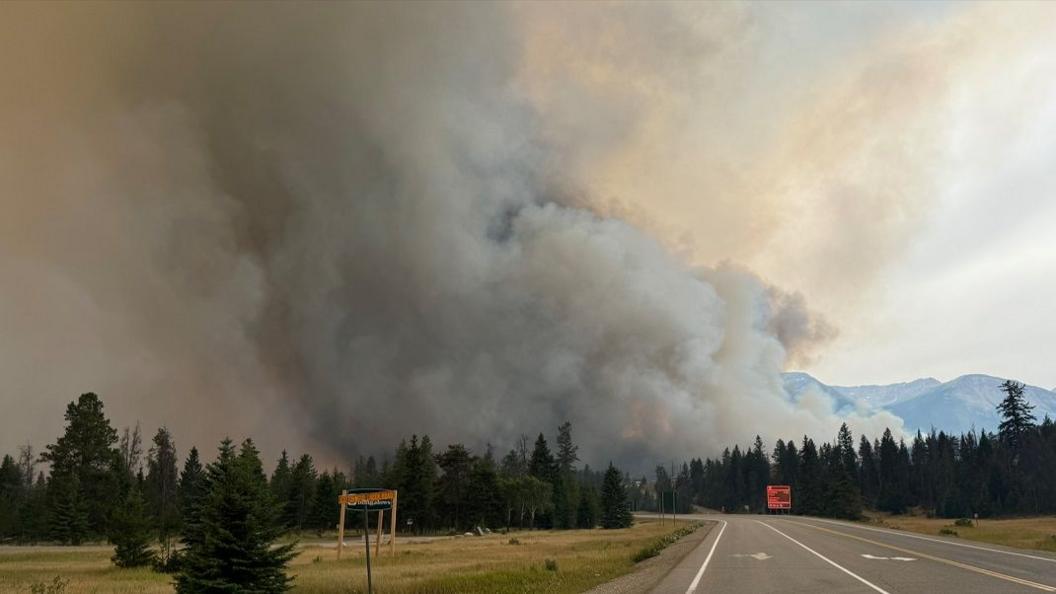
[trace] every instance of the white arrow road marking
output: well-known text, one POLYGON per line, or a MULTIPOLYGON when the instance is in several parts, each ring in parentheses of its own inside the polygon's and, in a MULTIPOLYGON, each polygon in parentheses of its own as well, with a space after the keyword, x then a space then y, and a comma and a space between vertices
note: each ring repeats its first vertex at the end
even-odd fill
POLYGON ((861 556, 864 558, 874 560, 885 560, 908 561, 915 561, 915 558, 905 557, 896 557, 876 556, 869 554, 862 554, 861 556))
POLYGON ((824 556, 797 540, 768 524, 758 520, 754 520, 758 523, 770 529, 821 559, 836 568, 867 586, 879 594, 890 594, 878 586, 868 581, 824 556))
POLYGON ((740 558, 749 557, 753 558, 757 560, 765 560, 769 559, 773 557, 764 552, 758 552, 760 553, 749 554, 745 553, 741 554, 731 554, 732 557, 740 558))

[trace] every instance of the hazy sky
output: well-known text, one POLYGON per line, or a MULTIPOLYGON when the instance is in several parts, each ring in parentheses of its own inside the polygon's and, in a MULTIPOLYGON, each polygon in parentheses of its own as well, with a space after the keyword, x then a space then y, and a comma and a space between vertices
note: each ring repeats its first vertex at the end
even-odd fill
POLYGON ((632 205, 621 210, 654 229, 691 260, 708 263, 727 258, 745 264, 777 285, 804 293, 807 303, 835 326, 839 334, 808 362, 788 362, 834 384, 887 383, 929 375, 945 380, 970 372, 1012 377, 1051 389, 1056 385, 1056 135, 1056 11, 1051 3, 855 3, 776 3, 747 5, 739 21, 744 32, 713 61, 716 75, 724 78, 723 90, 677 87, 689 97, 676 116, 660 115, 656 138, 628 143, 622 165, 641 162, 633 180, 611 176, 634 191, 612 190, 632 205), (715 210, 716 202, 696 194, 722 195, 733 216, 715 210))
MULTIPOLYGON (((915 198, 925 204, 918 223, 898 252, 873 281, 859 311, 833 313, 842 334, 810 370, 829 381, 849 383, 887 382, 931 375, 944 381, 965 373, 983 373, 1016 378, 1051 389, 1056 386, 1056 62, 1056 13, 1049 7, 1011 3, 983 6, 957 3, 940 14, 916 16, 933 19, 914 34, 925 49, 949 43, 952 49, 945 57, 948 77, 931 102, 920 105, 921 117, 932 120, 933 155, 920 154, 929 183, 915 198)), ((896 167, 886 168, 881 155, 875 164, 894 179, 902 175, 896 167)), ((804 285, 802 290, 820 304, 825 299, 804 285)), ((903 6, 926 13, 933 9, 902 2, 903 6)), ((912 30, 916 25, 910 17, 900 27, 912 30)))
POLYGON ((98 3, 0 3, 0 191, 0 451, 55 438, 64 405, 85 390, 99 391, 117 424, 170 425, 182 445, 254 434, 268 453, 283 447, 309 448, 330 460, 386 448, 411 433, 429 431, 437 440, 508 446, 519 431, 549 431, 572 420, 584 454, 647 462, 672 452, 715 453, 734 440, 833 434, 843 420, 872 435, 901 422, 886 412, 837 410, 822 397, 790 403, 781 389, 782 369, 805 369, 832 383, 857 384, 987 373, 1055 387, 1056 269, 1056 3, 545 3, 98 3))

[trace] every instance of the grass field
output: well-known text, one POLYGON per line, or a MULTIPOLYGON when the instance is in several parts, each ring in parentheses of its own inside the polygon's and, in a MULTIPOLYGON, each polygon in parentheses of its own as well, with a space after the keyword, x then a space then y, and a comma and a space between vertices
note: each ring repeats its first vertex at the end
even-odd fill
MULTIPOLYGON (((651 520, 640 521, 631 529, 610 531, 596 530, 515 532, 508 535, 494 534, 481 537, 454 537, 415 542, 399 542, 395 559, 383 548, 382 556, 373 563, 374 590, 378 593, 464 593, 581 592, 634 569, 633 555, 665 535, 685 526, 689 522, 661 525, 651 520), (556 570, 547 569, 547 559, 556 561, 556 570)), ((69 582, 65 593, 132 593, 171 592, 171 576, 144 570, 121 570, 110 564, 111 547, 94 546, 90 547, 0 547, 0 592, 29 592, 31 584, 50 582, 57 576, 69 582)), ((305 542, 291 565, 296 592, 349 593, 366 592, 365 562, 362 546, 347 548, 342 561, 335 561, 335 548, 328 542, 305 542)))
POLYGON ((944 529, 956 532, 957 537, 967 540, 996 544, 1019 548, 1056 552, 1056 516, 1000 519, 985 519, 979 520, 978 526, 956 526, 953 520, 904 515, 899 516, 885 515, 878 515, 871 518, 873 522, 886 527, 932 535, 954 536, 940 532, 944 529))

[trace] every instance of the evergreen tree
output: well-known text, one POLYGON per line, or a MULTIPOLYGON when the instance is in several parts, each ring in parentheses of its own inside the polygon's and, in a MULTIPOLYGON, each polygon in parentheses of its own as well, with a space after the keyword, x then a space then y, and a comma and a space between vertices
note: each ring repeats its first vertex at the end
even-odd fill
POLYGON ((600 517, 600 506, 597 493, 593 486, 588 485, 580 488, 580 494, 576 518, 577 522, 577 527, 581 529, 592 529, 598 525, 600 517))
POLYGON ((47 482, 42 471, 40 472, 35 483, 29 486, 23 504, 19 510, 18 532, 17 539, 20 544, 39 541, 45 537, 50 523, 50 518, 47 497, 47 482))
POLYGON ((49 484, 48 505, 52 522, 52 537, 61 542, 77 544, 89 536, 101 536, 107 534, 107 521, 114 501, 119 499, 119 490, 113 473, 117 456, 114 446, 118 439, 117 434, 104 414, 102 401, 93 393, 86 393, 67 406, 65 417, 67 423, 64 434, 53 444, 48 445, 41 459, 51 464, 51 480, 49 484))
POLYGON ((468 480, 468 490, 466 496, 466 516, 471 524, 487 527, 499 527, 503 521, 503 499, 494 462, 489 456, 483 456, 473 461, 468 480))
POLYGON ((997 406, 997 410, 1001 413, 1003 420, 999 426, 999 435, 1002 443, 1008 447, 1013 455, 1014 464, 1023 445, 1026 433, 1034 426, 1036 419, 1032 413, 1033 405, 1029 404, 1024 395, 1024 384, 1011 380, 1006 380, 1001 386, 1001 390, 1007 395, 997 406))
POLYGON ((578 460, 578 448, 572 440, 570 423, 566 422, 558 427, 557 443, 558 447, 553 474, 554 520, 554 528, 568 529, 576 527, 576 516, 579 498, 578 487, 575 478, 575 464, 578 460))
POLYGON ((822 466, 815 443, 804 435, 803 444, 799 452, 800 457, 799 470, 797 512, 806 515, 821 515, 824 510, 824 496, 823 471, 822 466))
POLYGON ((9 455, 4 455, 0 467, 0 541, 9 538, 17 532, 18 510, 22 502, 24 490, 22 483, 22 473, 16 463, 14 458, 9 455))
POLYGON ((633 524, 633 517, 628 506, 627 497, 620 472, 610 463, 604 477, 601 499, 601 506, 602 510, 601 523, 602 527, 607 529, 626 528, 633 524))
POLYGON ((269 483, 269 487, 275 500, 280 503, 283 508, 287 505, 290 492, 292 477, 292 469, 287 451, 284 449, 281 453, 280 457, 273 472, 269 483))
POLYGON ((152 532, 141 492, 138 487, 132 487, 122 505, 115 508, 111 521, 109 538, 115 546, 115 552, 111 559, 116 566, 126 568, 150 565, 156 558, 151 546, 152 532))
POLYGON ((314 499, 317 475, 311 455, 303 454, 293 468, 290 474, 288 490, 285 496, 285 509, 284 522, 287 527, 302 531, 307 524, 314 499))
POLYGON ((180 513, 178 502, 178 477, 176 448, 171 435, 165 427, 160 427, 154 437, 148 456, 148 471, 145 481, 146 497, 161 546, 161 560, 164 565, 168 563, 174 551, 173 541, 179 529, 180 513))
POLYGON ((201 541, 200 509, 208 488, 206 475, 200 461, 197 448, 192 447, 185 462, 179 480, 177 490, 177 496, 181 519, 180 533, 182 541, 186 547, 201 541))
POLYGON ((449 525, 457 529, 461 529, 466 526, 467 519, 462 512, 469 489, 469 477, 473 462, 473 458, 463 444, 451 444, 445 452, 435 457, 437 465, 442 472, 438 482, 439 497, 445 505, 445 509, 450 515, 448 519, 449 525))
POLYGON ((289 589, 292 579, 285 574, 286 565, 293 556, 293 544, 274 545, 281 533, 281 508, 269 489, 256 448, 250 440, 244 441, 237 455, 229 438, 221 443, 217 460, 208 466, 206 472, 208 490, 202 500, 200 510, 200 538, 190 541, 182 559, 176 581, 176 590, 181 593, 218 592, 253 592, 266 593, 283 592, 289 589))
POLYGON ((407 446, 405 458, 400 475, 397 479, 397 487, 399 491, 399 515, 409 520, 413 530, 418 533, 431 527, 435 518, 434 506, 436 477, 437 471, 432 452, 432 444, 428 436, 423 436, 420 442, 415 434, 407 446))
POLYGON ((333 477, 327 470, 318 476, 315 487, 315 492, 308 524, 321 536, 323 531, 334 528, 338 521, 339 506, 337 502, 341 490, 338 486, 333 477))

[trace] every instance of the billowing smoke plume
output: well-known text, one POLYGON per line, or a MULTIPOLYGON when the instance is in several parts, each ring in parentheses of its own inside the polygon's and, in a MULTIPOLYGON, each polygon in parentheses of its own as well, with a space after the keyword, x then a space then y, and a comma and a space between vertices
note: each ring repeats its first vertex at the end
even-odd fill
MULTIPOLYGON (((301 446, 335 457, 390 447, 399 437, 428 431, 436 440, 507 446, 522 432, 548 431, 570 419, 586 461, 624 460, 640 467, 675 455, 707 453, 760 432, 767 438, 832 435, 840 420, 825 401, 786 402, 779 374, 790 355, 806 360, 834 330, 809 312, 802 295, 777 289, 736 264, 692 268, 679 253, 616 216, 592 180, 620 161, 609 151, 649 129, 648 91, 606 98, 574 84, 624 80, 593 62, 608 57, 648 77, 708 76, 713 58, 748 32, 740 14, 711 9, 688 30, 663 7, 646 19, 618 19, 614 35, 598 34, 584 59, 549 37, 562 15, 523 5, 343 4, 294 5, 4 5, 0 10, 0 68, 6 78, 0 100, 0 279, 0 391, 4 404, 2 448, 30 437, 39 444, 57 433, 63 404, 87 389, 100 392, 118 423, 170 424, 183 446, 207 446, 225 434, 254 436, 266 447, 301 446), (660 64, 700 63, 700 72, 660 64)), ((853 416, 870 433, 897 419, 853 416)), ((738 209, 720 195, 713 206, 723 222, 738 209)))

